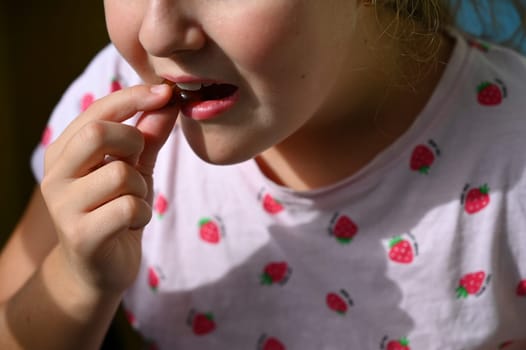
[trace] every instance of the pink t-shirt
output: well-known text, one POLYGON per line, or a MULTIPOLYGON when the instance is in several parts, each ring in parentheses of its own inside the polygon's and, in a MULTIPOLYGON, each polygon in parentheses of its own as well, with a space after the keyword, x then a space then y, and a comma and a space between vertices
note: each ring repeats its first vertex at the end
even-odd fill
MULTIPOLYGON (((192 152, 177 126, 161 151, 155 171, 155 213, 144 234, 142 266, 136 282, 126 294, 124 304, 132 324, 155 349, 249 349, 258 350, 323 349, 422 350, 496 349, 526 336, 526 60, 508 49, 469 41, 459 36, 455 51, 434 95, 410 129, 358 173, 332 186, 302 193, 277 185, 265 177, 253 160, 230 166, 216 166, 205 163, 192 152)), ((96 57, 81 77, 72 84, 54 111, 43 138, 32 159, 35 175, 42 179, 44 149, 76 115, 92 101, 120 87, 141 83, 139 78, 111 45, 96 57)))

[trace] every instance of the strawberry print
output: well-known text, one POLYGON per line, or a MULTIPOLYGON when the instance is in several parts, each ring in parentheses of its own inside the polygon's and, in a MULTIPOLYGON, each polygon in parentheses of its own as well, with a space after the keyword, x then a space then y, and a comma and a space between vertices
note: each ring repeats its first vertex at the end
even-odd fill
POLYGON ((41 137, 40 144, 44 147, 48 146, 51 142, 52 138, 52 130, 50 126, 47 126, 44 130, 41 137))
POLYGON ((215 220, 211 218, 205 217, 207 218, 202 218, 199 222, 199 235, 202 240, 209 243, 216 244, 220 242, 222 233, 221 226, 219 220, 215 220))
POLYGON ((82 96, 80 104, 80 110, 83 111, 87 110, 87 109, 95 100, 95 99, 94 95, 90 93, 87 93, 82 96))
POLYGON ((388 256, 392 261, 404 264, 408 264, 413 262, 414 256, 413 247, 410 241, 399 236, 398 236, 390 240, 389 245, 389 251, 388 256))
POLYGON ((398 340, 392 340, 387 343, 387 345, 386 350, 410 350, 409 344, 409 340, 405 337, 398 340))
POLYGON ((155 201, 154 202, 154 209, 158 214, 160 219, 161 218, 162 218, 166 212, 168 207, 168 201, 165 196, 159 193, 156 197, 155 201))
POLYGON ((197 312, 193 310, 191 310, 188 318, 188 322, 191 327, 193 333, 199 336, 208 334, 212 332, 216 329, 216 325, 213 314, 208 312, 208 313, 197 312))
POLYGON ((331 292, 326 295, 326 304, 330 310, 334 311, 340 315, 344 315, 348 312, 348 307, 354 305, 349 295, 346 291, 342 289, 339 293, 331 292))
POLYGON ((457 298, 466 298, 470 295, 480 295, 484 291, 485 287, 485 283, 490 282, 486 280, 486 273, 483 271, 476 271, 478 272, 469 273, 465 275, 460 279, 458 289, 457 287, 456 292, 457 298))
POLYGON ((116 77, 114 77, 111 82, 110 87, 110 93, 112 93, 122 89, 122 86, 120 80, 116 77))
POLYGON ((265 194, 263 197, 262 202, 263 208, 267 213, 272 214, 276 214, 280 213, 284 209, 282 204, 271 196, 270 194, 265 194))
POLYGON ((266 339, 260 348, 262 350, 286 350, 286 348, 278 339, 273 337, 270 337, 266 339))
POLYGON ((332 226, 329 230, 330 235, 335 237, 338 242, 342 244, 349 244, 358 232, 358 227, 352 219, 348 216, 344 215, 339 215, 337 212, 333 217, 331 221, 332 226))
POLYGON ((138 324, 137 320, 134 314, 129 310, 125 309, 124 312, 126 319, 130 325, 134 328, 137 328, 138 324))
POLYGON ((484 81, 478 85, 477 90, 477 98, 479 103, 484 106, 493 106, 500 105, 507 94, 505 85, 500 80, 496 79, 495 82, 484 81))
POLYGON ((156 292, 158 289, 161 282, 164 278, 164 276, 160 268, 158 267, 153 267, 153 266, 148 269, 148 284, 152 291, 156 292))
POLYGON ((261 284, 265 285, 280 284, 282 285, 285 284, 290 276, 291 270, 289 266, 286 262, 271 262, 266 265, 260 278, 261 284))
POLYGON ((490 202, 490 196, 489 194, 490 190, 487 184, 485 184, 478 188, 471 188, 470 190, 468 185, 466 186, 465 191, 469 189, 466 196, 464 202, 464 208, 467 214, 473 214, 478 212, 485 208, 490 202))
POLYGON ((507 348, 507 347, 512 345, 514 342, 510 340, 503 342, 500 344, 499 345, 498 349, 503 349, 507 348))
POLYGON ((526 279, 521 281, 520 281, 516 288, 516 295, 522 297, 526 297, 526 279))
POLYGON ((416 146, 413 151, 410 162, 410 166, 411 170, 416 171, 422 174, 428 174, 431 166, 435 160, 435 156, 432 150, 426 145, 421 144, 416 146))
POLYGON ((490 50, 490 45, 488 45, 488 43, 483 42, 477 39, 471 39, 468 39, 468 43, 470 46, 479 50, 486 53, 487 52, 490 50))
POLYGON ((281 340, 275 337, 269 336, 265 334, 262 334, 259 338, 257 344, 257 350, 286 350, 286 348, 282 342, 281 341, 281 340))

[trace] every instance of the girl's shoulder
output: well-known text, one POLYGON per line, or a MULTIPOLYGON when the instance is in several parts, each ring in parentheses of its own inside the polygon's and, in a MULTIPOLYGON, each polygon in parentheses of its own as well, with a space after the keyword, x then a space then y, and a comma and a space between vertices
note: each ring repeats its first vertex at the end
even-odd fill
POLYGON ((465 34, 464 39, 467 43, 470 50, 472 61, 474 64, 487 71, 493 71, 497 74, 507 77, 509 81, 524 86, 526 83, 526 56, 521 52, 510 46, 505 46, 501 44, 488 41, 465 34))

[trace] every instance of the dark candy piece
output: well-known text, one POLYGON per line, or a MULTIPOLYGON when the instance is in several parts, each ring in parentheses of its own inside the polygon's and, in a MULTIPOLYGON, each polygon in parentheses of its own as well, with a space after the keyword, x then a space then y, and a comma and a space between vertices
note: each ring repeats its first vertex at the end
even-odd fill
POLYGON ((183 105, 194 102, 200 101, 204 100, 201 92, 200 91, 196 91, 182 90, 175 85, 172 86, 173 92, 172 97, 169 103, 170 105, 175 104, 182 106, 183 105))

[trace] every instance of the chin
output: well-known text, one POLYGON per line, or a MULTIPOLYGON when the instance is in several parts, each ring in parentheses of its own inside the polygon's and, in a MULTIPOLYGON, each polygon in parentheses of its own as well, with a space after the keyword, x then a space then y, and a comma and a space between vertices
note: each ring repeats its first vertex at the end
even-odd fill
POLYGON ((217 165, 231 165, 243 162, 253 158, 256 155, 248 154, 239 154, 239 152, 222 152, 210 151, 205 149, 197 148, 192 147, 195 154, 201 159, 206 162, 210 164, 217 165))
POLYGON ((252 152, 249 148, 243 145, 233 143, 226 140, 220 140, 225 141, 224 143, 214 142, 206 142, 203 137, 194 137, 185 134, 186 139, 190 147, 199 158, 205 162, 216 165, 230 165, 240 163, 253 158, 257 153, 256 151, 252 152))

